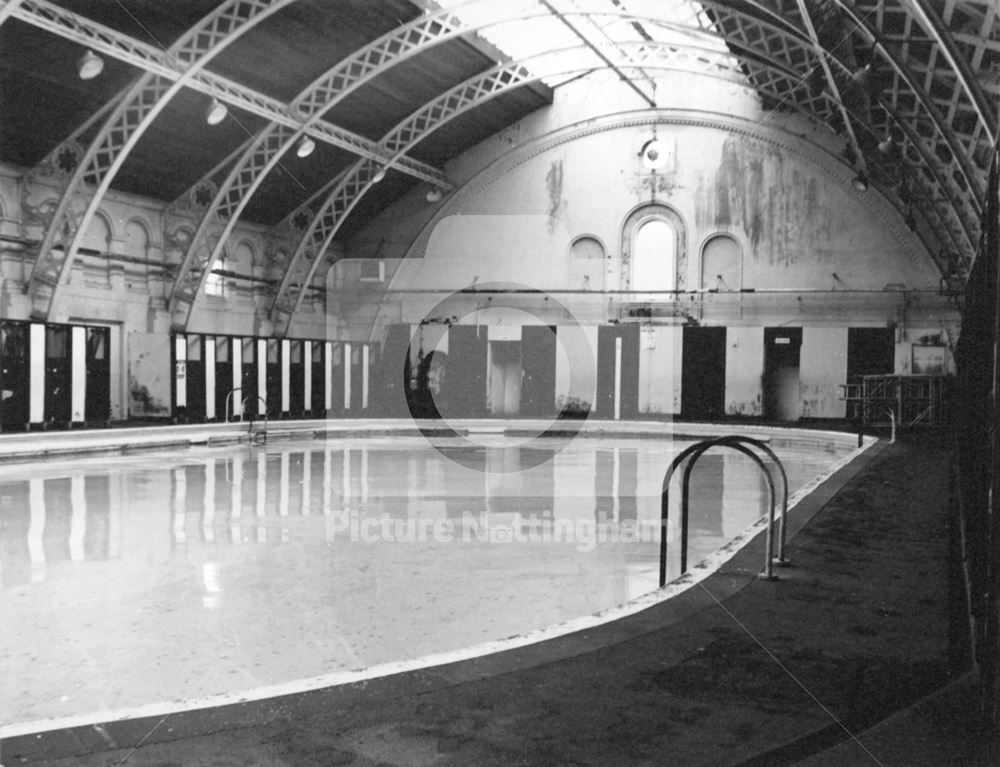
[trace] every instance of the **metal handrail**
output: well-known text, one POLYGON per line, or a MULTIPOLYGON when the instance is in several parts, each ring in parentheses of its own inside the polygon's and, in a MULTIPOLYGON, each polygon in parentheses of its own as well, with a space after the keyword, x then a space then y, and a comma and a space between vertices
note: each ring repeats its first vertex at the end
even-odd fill
POLYGON ((664 476, 661 493, 660 570, 660 587, 666 584, 666 559, 667 549, 666 530, 669 506, 669 487, 671 479, 679 466, 690 457, 691 460, 685 468, 682 485, 681 522, 681 574, 687 572, 687 539, 689 508, 689 481, 693 465, 702 454, 713 446, 727 446, 745 453, 760 466, 768 483, 769 499, 769 509, 764 571, 762 577, 774 580, 773 564, 787 565, 788 561, 784 558, 785 531, 788 497, 787 475, 781 462, 773 451, 762 441, 737 435, 731 435, 708 440, 704 440, 689 446, 674 458, 664 476), (774 538, 775 490, 773 477, 761 458, 752 452, 747 444, 754 446, 766 453, 780 469, 783 482, 783 498, 778 557, 773 558, 774 538))
MULTIPOLYGON (((230 420, 229 406, 231 401, 232 395, 237 392, 242 392, 242 388, 240 387, 233 388, 227 393, 225 405, 225 421, 227 424, 230 420)), ((241 421, 242 419, 242 412, 241 414, 241 421)))
MULTIPOLYGON (((252 400, 256 399, 256 404, 262 404, 264 408, 259 411, 263 414, 264 425, 263 432, 263 438, 261 441, 266 442, 267 436, 267 429, 268 417, 266 400, 262 395, 257 395, 256 398, 252 397, 245 398, 242 403, 244 413, 246 410, 246 404, 252 400)), ((254 441, 255 435, 253 429, 253 424, 254 420, 252 415, 249 420, 249 425, 248 434, 251 441, 254 441)), ((241 413, 241 422, 243 419, 243 413, 241 413)), ((262 432, 257 432, 258 436, 262 432)))

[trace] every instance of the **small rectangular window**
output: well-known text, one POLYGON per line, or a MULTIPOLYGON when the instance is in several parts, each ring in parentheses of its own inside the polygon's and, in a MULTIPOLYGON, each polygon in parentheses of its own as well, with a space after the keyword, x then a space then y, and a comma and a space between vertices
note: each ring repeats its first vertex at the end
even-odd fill
POLYGON ((225 270, 225 263, 223 259, 219 259, 215 264, 205 280, 205 294, 211 296, 222 297, 226 297, 226 286, 225 277, 220 272, 225 270))
POLYGON ((360 277, 361 281, 366 282, 384 282, 385 278, 385 264, 383 260, 379 259, 363 259, 360 263, 361 272, 360 277))
POLYGON ((202 361, 202 337, 199 335, 189 335, 187 338, 187 361, 202 361))

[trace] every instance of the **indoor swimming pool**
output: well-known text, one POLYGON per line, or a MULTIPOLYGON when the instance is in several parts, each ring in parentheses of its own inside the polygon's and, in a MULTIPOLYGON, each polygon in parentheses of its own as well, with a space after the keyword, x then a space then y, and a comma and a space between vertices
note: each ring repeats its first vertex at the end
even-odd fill
MULTIPOLYGON (((500 435, 475 443, 451 437, 411 435, 270 439, 267 444, 202 447, 6 464, 0 486, 0 606, 6 621, 0 644, 6 667, 0 683, 0 730, 6 734, 50 729, 55 722, 86 722, 270 694, 286 685, 329 683, 474 648, 495 649, 508 639, 573 628, 573 621, 621 606, 657 588, 659 488, 667 464, 690 440, 600 435, 533 439, 520 445, 500 435)), ((695 563, 746 530, 765 512, 766 486, 757 466, 743 454, 719 450, 704 455, 693 474, 690 561, 695 563)), ((783 438, 771 442, 787 468, 791 493, 813 482, 854 450, 850 439, 801 442, 783 438)), ((677 514, 670 514, 669 577, 678 575, 677 514)))

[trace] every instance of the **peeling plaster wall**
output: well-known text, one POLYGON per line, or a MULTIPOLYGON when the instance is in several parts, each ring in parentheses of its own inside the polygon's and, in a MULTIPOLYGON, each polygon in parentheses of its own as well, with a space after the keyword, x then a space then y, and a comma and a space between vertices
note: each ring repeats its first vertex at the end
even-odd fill
POLYGON ((639 393, 638 406, 640 414, 679 414, 681 403, 681 386, 683 338, 683 331, 681 327, 650 326, 643 328, 640 337, 639 362, 639 393))
POLYGON ((740 416, 761 416, 763 412, 762 377, 764 370, 764 337, 763 328, 733 327, 727 329, 726 348, 726 388, 725 411, 727 415, 740 416))
POLYGON ((800 352, 800 376, 801 410, 802 418, 843 418, 846 414, 846 404, 840 397, 838 385, 847 381, 847 328, 824 328, 804 327, 800 352))

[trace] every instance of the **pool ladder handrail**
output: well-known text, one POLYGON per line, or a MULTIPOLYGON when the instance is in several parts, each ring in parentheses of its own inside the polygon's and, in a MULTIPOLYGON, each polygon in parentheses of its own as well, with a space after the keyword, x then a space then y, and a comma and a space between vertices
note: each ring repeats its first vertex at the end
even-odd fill
POLYGON ((254 420, 251 415, 249 422, 248 436, 251 442, 267 443, 267 430, 268 416, 266 399, 262 395, 257 395, 256 398, 249 396, 244 399, 242 403, 241 422, 243 419, 243 413, 245 413, 247 403, 255 399, 257 405, 263 405, 258 414, 262 413, 264 425, 262 431, 254 432, 254 420))
MULTIPOLYGON (((225 407, 225 411, 224 415, 226 424, 230 422, 230 416, 229 407, 232 400, 232 395, 237 392, 242 392, 242 387, 235 387, 230 390, 226 396, 225 407)), ((240 420, 242 421, 242 411, 240 420)))
POLYGON ((761 440, 738 435, 729 435, 716 438, 703 440, 688 447, 675 457, 665 473, 661 492, 660 563, 659 584, 661 588, 666 584, 667 525, 669 504, 669 488, 671 479, 679 466, 687 460, 682 479, 680 561, 681 559, 681 574, 687 573, 687 550, 690 476, 697 459, 709 449, 716 446, 731 447, 749 456, 763 471, 768 485, 769 507, 764 570, 759 576, 768 580, 776 580, 772 566, 789 566, 791 562, 785 557, 786 523, 788 504, 788 485, 787 474, 781 461, 770 447, 761 440), (748 445, 756 448, 765 454, 779 469, 782 481, 782 509, 779 526, 778 553, 774 558, 775 485, 772 473, 764 462, 748 445))

